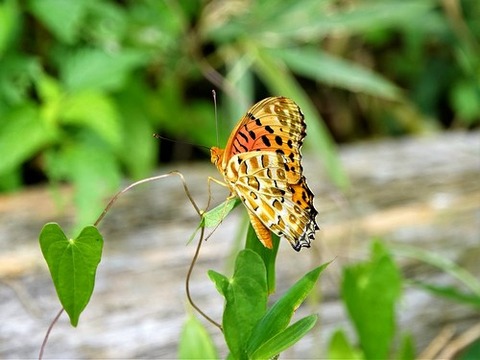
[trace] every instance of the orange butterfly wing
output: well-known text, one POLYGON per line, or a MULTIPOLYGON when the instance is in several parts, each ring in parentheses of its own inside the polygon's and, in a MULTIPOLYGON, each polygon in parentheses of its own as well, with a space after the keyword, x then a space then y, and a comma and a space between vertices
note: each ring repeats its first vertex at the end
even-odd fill
POLYGON ((313 204, 313 194, 308 187, 302 174, 301 155, 300 149, 306 134, 306 125, 300 108, 290 99, 283 97, 269 97, 255 104, 240 121, 232 133, 224 150, 215 147, 211 149, 212 161, 217 167, 233 193, 239 197, 246 207, 252 224, 260 241, 267 247, 272 248, 270 231, 285 237, 297 252, 303 247, 309 247, 315 232, 318 228, 315 219, 317 212, 313 204))

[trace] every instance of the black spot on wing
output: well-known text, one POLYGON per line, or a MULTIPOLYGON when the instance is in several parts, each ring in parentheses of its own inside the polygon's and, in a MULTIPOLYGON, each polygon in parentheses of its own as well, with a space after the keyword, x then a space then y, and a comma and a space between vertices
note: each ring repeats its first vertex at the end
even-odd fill
POLYGON ((263 135, 261 138, 263 143, 264 143, 265 146, 270 147, 271 145, 270 141, 266 135, 263 135))
POLYGON ((270 133, 270 134, 274 132, 274 131, 268 124, 265 128, 266 131, 270 133))
POLYGON ((238 135, 242 137, 244 140, 248 142, 248 139, 246 135, 242 132, 238 132, 238 135))

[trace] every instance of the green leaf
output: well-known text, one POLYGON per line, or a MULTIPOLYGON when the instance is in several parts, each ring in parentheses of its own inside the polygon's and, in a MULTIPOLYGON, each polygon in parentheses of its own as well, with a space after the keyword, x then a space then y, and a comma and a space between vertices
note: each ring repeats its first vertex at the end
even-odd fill
POLYGON ((321 266, 316 268, 305 275, 290 288, 268 311, 256 325, 248 342, 247 352, 250 356, 257 351, 261 346, 281 332, 287 327, 294 313, 310 292, 316 283, 321 272, 330 264, 326 263, 321 266))
POLYGON ((209 278, 213 281, 218 292, 225 297, 227 293, 229 284, 229 279, 225 276, 213 270, 209 270, 208 273, 209 278))
POLYGON ((267 294, 266 271, 262 260, 257 254, 250 250, 242 250, 238 255, 236 260, 234 274, 225 293, 226 301, 223 317, 223 326, 225 339, 229 349, 235 359, 244 358, 246 345, 254 326, 266 311, 267 303, 267 294))
POLYGON ((35 14, 52 33, 62 41, 71 44, 76 40, 80 29, 81 22, 87 11, 90 0, 77 0, 73 1, 55 0, 30 0, 29 3, 30 10, 35 14))
POLYGON ((92 90, 116 90, 124 85, 130 73, 146 61, 145 55, 141 51, 125 50, 115 54, 108 54, 100 50, 94 49, 82 49, 66 57, 62 65, 61 72, 62 78, 66 86, 69 91, 92 90))
POLYGON ((228 21, 212 21, 206 28, 206 36, 211 38, 218 42, 233 43, 238 39, 245 40, 245 34, 255 34, 255 41, 263 47, 281 47, 294 42, 319 42, 332 33, 347 36, 395 26, 409 26, 413 23, 419 23, 437 3, 432 0, 374 1, 358 2, 347 7, 335 6, 333 1, 304 0, 284 2, 266 1, 254 1, 249 8, 237 10, 227 17, 228 21))
POLYGON ((461 360, 478 360, 480 355, 480 339, 476 338, 478 339, 474 341, 467 346, 456 359, 461 360))
POLYGON ((195 316, 189 315, 183 327, 180 337, 178 352, 178 359, 219 359, 218 354, 214 346, 212 339, 202 324, 198 320, 195 316))
POLYGON ((413 337, 410 335, 412 334, 408 334, 403 336, 399 351, 398 352, 398 356, 394 358, 396 359, 401 360, 413 360, 416 358, 415 353, 415 347, 413 337))
POLYGON ((22 181, 21 174, 22 172, 20 167, 13 169, 9 171, 0 174, 0 192, 11 192, 20 189, 22 186, 22 181))
POLYGON ((18 29, 21 23, 20 18, 20 10, 17 1, 13 0, 7 0, 0 3, 0 59, 2 59, 8 47, 14 39, 18 29))
POLYGON ((1 125, 7 112, 16 106, 23 105, 27 103, 31 97, 32 86, 35 80, 41 72, 40 67, 39 59, 32 56, 26 56, 23 54, 18 54, 13 52, 9 52, 2 57, 0 54, 0 105, 0 123, 1 125), (4 103, 10 106, 3 106, 4 103))
POLYGON ((40 244, 43 255, 48 265, 53 282, 62 305, 69 316, 72 326, 77 326, 80 314, 85 308, 89 301, 94 288, 96 270, 101 258, 103 243, 103 239, 101 235, 94 226, 88 226, 84 228, 76 239, 68 239, 57 223, 48 223, 43 228, 39 237, 40 244))
POLYGON ((353 347, 349 342, 343 330, 340 329, 335 331, 330 341, 328 349, 328 359, 343 359, 360 360, 364 359, 361 352, 353 347))
MULTIPOLYGON (((411 26, 412 22, 417 23, 423 18, 436 6, 436 2, 432 0, 406 0, 401 2, 393 1, 371 1, 360 2, 355 6, 343 8, 346 10, 332 11, 331 7, 322 12, 322 14, 310 13, 310 17, 302 26, 298 26, 294 29, 295 22, 287 22, 288 26, 280 29, 280 35, 292 37, 300 38, 304 41, 318 40, 332 33, 348 34, 359 34, 389 27, 400 26, 411 26)), ((279 22, 277 19, 277 27, 279 22)))
POLYGON ((421 249, 417 247, 413 247, 401 245, 390 246, 391 247, 395 255, 404 256, 418 260, 436 267, 455 278, 461 282, 465 286, 477 297, 480 297, 480 281, 470 272, 452 261, 446 257, 430 251, 421 249))
POLYGON ((92 129, 114 148, 120 147, 122 137, 119 118, 119 114, 117 110, 116 105, 112 98, 99 91, 83 91, 67 95, 62 102, 61 116, 64 124, 74 124, 83 127, 87 127, 92 129))
POLYGON ((267 341, 256 350, 250 357, 253 359, 268 359, 272 358, 293 345, 297 342, 311 330, 319 317, 316 315, 310 315, 296 322, 267 341))
POLYGON ((119 149, 119 154, 128 171, 132 178, 137 179, 148 176, 156 165, 156 160, 158 146, 157 141, 152 135, 154 132, 147 106, 147 99, 150 90, 136 77, 131 77, 129 84, 118 96, 116 103, 118 112, 120 116, 120 125, 122 129, 122 145, 119 149))
POLYGON ((203 214, 204 222, 204 226, 208 228, 215 227, 219 225, 228 214, 231 211, 241 202, 238 197, 228 199, 223 203, 217 206, 213 209, 203 214))
POLYGON ((451 90, 450 96, 450 100, 455 111, 460 120, 464 122, 467 125, 472 125, 480 121, 480 85, 478 79, 473 79, 458 81, 451 90))
POLYGON ((267 273, 268 294, 271 294, 275 292, 276 285, 275 274, 275 268, 276 258, 278 251, 280 242, 279 237, 272 233, 272 239, 273 249, 269 249, 264 246, 260 241, 257 236, 253 228, 249 222, 249 224, 246 239, 246 243, 245 248, 253 251, 257 253, 262 259, 265 265, 267 273))
POLYGON ((441 286, 427 283, 419 281, 411 281, 410 283, 417 287, 427 291, 436 296, 444 297, 444 298, 461 303, 474 306, 480 309, 480 298, 478 295, 470 293, 466 293, 454 287, 450 286, 441 286))
POLYGON ((75 190, 74 199, 77 211, 77 223, 82 224, 93 222, 104 209, 104 199, 119 187, 120 181, 120 171, 118 163, 114 153, 103 143, 94 141, 91 134, 86 134, 86 138, 59 149, 56 151, 52 149, 48 153, 46 157, 47 170, 50 178, 58 181, 67 180, 73 182, 75 186, 75 190))
POLYGON ((399 271, 391 257, 378 242, 373 242, 371 260, 366 262, 344 268, 342 287, 342 295, 349 314, 357 331, 361 346, 367 359, 374 358, 387 358, 396 327, 395 320, 395 305, 400 296, 402 283, 402 279, 399 271))
POLYGON ((54 140, 54 131, 46 125, 34 106, 27 105, 18 108, 8 113, 2 120, 2 128, 0 132, 0 154, 8 154, 8 156, 3 156, 0 162, 0 174, 3 174, 17 167, 41 150, 45 146, 54 140))
POLYGON ((330 85, 346 89, 354 92, 358 92, 392 100, 399 100, 401 94, 400 89, 388 80, 368 69, 360 66, 352 62, 335 57, 319 50, 316 48, 305 47, 301 48, 284 48, 269 50, 272 56, 280 57, 285 62, 290 69, 299 74, 324 83, 330 85))

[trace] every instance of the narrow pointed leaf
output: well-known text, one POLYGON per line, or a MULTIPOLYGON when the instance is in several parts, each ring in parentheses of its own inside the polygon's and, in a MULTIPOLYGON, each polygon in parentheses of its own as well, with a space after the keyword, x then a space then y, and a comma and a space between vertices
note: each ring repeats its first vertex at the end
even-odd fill
POLYGON ((415 346, 413 337, 411 334, 407 334, 403 336, 398 353, 398 354, 395 358, 399 360, 413 360, 416 358, 415 353, 415 346))
POLYGON ((252 332, 252 336, 249 340, 247 350, 248 354, 252 354, 263 344, 285 329, 288 325, 294 313, 310 292, 316 283, 321 272, 327 267, 329 263, 321 265, 308 273, 298 281, 272 306, 255 327, 252 332))
POLYGON ((322 82, 329 85, 335 86, 356 92, 363 93, 391 100, 398 100, 401 96, 401 90, 391 82, 369 69, 343 59, 335 57, 316 48, 306 47, 302 48, 285 48, 269 50, 272 55, 283 59, 290 69, 299 74, 322 82))
POLYGON ((361 352, 353 347, 348 340, 343 330, 337 330, 333 335, 330 341, 328 349, 328 359, 344 359, 359 360, 363 359, 361 352))
POLYGON ((311 330, 319 317, 316 315, 310 315, 296 322, 266 342, 253 353, 251 357, 253 359, 267 359, 272 358, 293 345, 297 342, 311 330))
POLYGON ((96 270, 101 258, 103 243, 103 239, 101 235, 94 226, 88 226, 84 228, 76 239, 68 239, 58 224, 54 223, 49 223, 44 226, 39 237, 40 244, 43 255, 47 262, 60 302, 69 316, 72 326, 77 326, 80 314, 85 308, 89 301, 94 288, 96 270))

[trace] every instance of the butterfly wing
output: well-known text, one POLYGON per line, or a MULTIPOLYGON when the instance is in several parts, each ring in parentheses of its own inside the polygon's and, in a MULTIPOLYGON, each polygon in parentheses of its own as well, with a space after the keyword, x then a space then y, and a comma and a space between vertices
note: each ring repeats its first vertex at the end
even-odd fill
POLYGON ((290 181, 295 182, 300 178, 302 170, 300 165, 296 168, 294 164, 300 164, 301 156, 300 150, 306 133, 306 126, 304 120, 304 116, 297 104, 288 98, 282 97, 269 97, 257 103, 246 113, 232 133, 225 148, 221 166, 225 168, 229 160, 233 156, 241 153, 253 151, 270 151, 279 153, 287 156, 290 160, 292 168, 288 170, 288 176, 291 177, 290 181))
POLYGON ((285 164, 289 162, 288 158, 280 154, 269 152, 260 151, 235 155, 231 160, 227 178, 231 186, 247 208, 252 224, 260 240, 266 247, 271 248, 271 238, 268 229, 280 236, 284 236, 290 243, 294 249, 298 251, 303 247, 310 247, 310 243, 314 238, 314 234, 318 227, 315 221, 317 213, 313 205, 313 195, 306 185, 304 176, 297 184, 289 184, 285 164))

